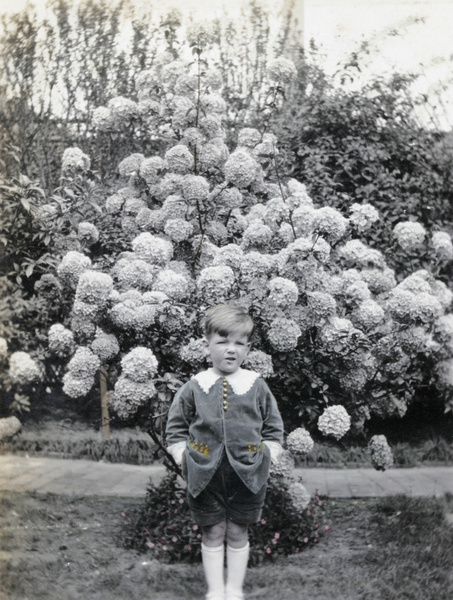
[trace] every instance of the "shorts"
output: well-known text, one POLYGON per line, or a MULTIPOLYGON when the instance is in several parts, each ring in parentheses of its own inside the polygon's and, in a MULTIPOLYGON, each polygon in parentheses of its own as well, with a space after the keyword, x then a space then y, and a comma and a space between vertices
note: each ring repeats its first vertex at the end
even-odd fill
POLYGON ((249 490, 236 473, 230 464, 225 453, 220 465, 206 488, 195 498, 188 492, 188 502, 194 521, 202 527, 209 527, 223 521, 230 520, 237 524, 244 525, 255 523, 260 520, 265 499, 267 486, 266 484, 255 494, 249 490))

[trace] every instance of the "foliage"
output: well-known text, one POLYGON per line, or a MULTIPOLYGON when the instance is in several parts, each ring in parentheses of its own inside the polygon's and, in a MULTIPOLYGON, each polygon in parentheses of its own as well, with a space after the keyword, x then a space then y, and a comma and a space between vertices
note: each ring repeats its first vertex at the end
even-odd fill
MULTIPOLYGON (((124 532, 123 537, 126 547, 135 548, 165 562, 197 562, 201 560, 201 529, 193 522, 186 498, 186 488, 174 474, 166 476, 160 483, 149 487, 145 502, 138 514, 132 515, 124 514, 124 532)), ((295 508, 288 490, 295 480, 271 476, 261 522, 250 527, 250 564, 256 566, 282 555, 296 554, 318 542, 321 536, 330 529, 327 525, 321 526, 324 501, 317 494, 305 509, 295 508)))

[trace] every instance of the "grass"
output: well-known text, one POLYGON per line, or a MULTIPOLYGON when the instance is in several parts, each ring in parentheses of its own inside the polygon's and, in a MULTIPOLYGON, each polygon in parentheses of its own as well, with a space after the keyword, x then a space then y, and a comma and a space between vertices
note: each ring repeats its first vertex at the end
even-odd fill
MULTIPOLYGON (((85 424, 68 419, 55 420, 47 419, 38 422, 27 422, 16 436, 8 441, 0 442, 0 453, 27 454, 31 456, 54 456, 68 458, 99 460, 132 464, 151 464, 156 462, 156 446, 147 433, 133 428, 111 428, 111 439, 105 439, 98 430, 85 424)), ((395 467, 413 467, 423 465, 453 465, 453 442, 448 442, 444 437, 431 433, 427 438, 417 442, 402 442, 391 444, 395 460, 395 467)), ((369 454, 365 446, 327 443, 323 444, 316 443, 311 453, 305 459, 297 458, 297 465, 304 468, 317 467, 351 468, 372 467, 369 454)))
MULTIPOLYGON (((299 600, 304 597, 314 600, 450 600, 453 596, 453 527, 447 524, 447 516, 453 512, 453 499, 392 497, 384 499, 348 500, 327 500, 326 509, 332 532, 298 556, 280 557, 264 566, 249 569, 245 588, 247 600, 299 600)), ((140 501, 120 498, 71 498, 48 495, 5 493, 0 501, 1 548, 0 577, 2 584, 2 600, 81 600, 88 597, 92 600, 140 599, 167 600, 198 600, 206 592, 201 565, 164 564, 121 545, 123 514, 136 509, 140 501)))

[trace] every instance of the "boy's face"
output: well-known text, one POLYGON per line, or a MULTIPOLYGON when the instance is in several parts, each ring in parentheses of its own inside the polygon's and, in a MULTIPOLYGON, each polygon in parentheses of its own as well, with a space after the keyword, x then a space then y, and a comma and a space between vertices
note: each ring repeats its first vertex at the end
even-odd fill
POLYGON ((217 333, 213 333, 210 337, 205 339, 205 350, 207 355, 211 358, 214 370, 218 374, 224 376, 236 372, 244 361, 250 349, 250 343, 245 335, 230 333, 226 337, 217 333))

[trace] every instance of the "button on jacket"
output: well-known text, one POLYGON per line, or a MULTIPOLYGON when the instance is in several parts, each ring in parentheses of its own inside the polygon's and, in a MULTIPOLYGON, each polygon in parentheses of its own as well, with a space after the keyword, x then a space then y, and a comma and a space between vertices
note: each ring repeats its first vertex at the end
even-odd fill
POLYGON ((276 400, 265 382, 258 373, 239 368, 235 373, 222 377, 211 368, 194 376, 179 389, 170 408, 167 424, 166 437, 168 445, 186 442, 185 457, 183 469, 190 493, 195 497, 206 487, 219 465, 225 450, 230 463, 243 482, 253 493, 257 493, 267 481, 270 463, 270 452, 264 441, 283 442, 283 425, 276 400))

